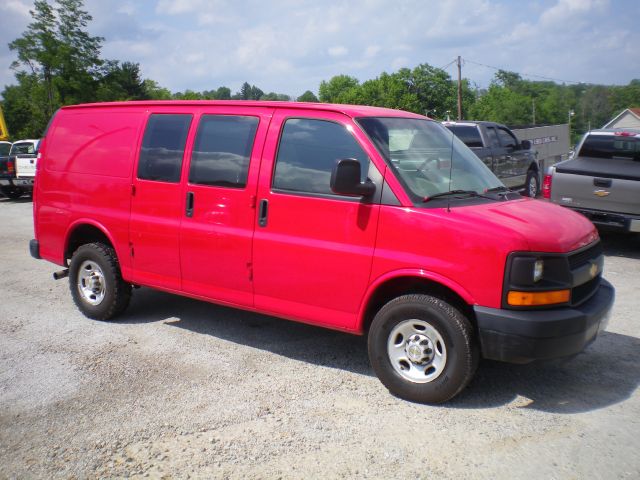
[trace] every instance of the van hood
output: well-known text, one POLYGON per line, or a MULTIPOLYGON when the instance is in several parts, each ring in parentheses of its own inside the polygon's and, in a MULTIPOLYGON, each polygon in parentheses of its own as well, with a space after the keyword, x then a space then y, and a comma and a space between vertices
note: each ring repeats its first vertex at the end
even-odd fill
POLYGON ((495 231, 497 235, 501 230, 506 234, 514 234, 521 237, 528 246, 530 251, 564 253, 578 249, 591 243, 599 238, 595 226, 585 217, 566 208, 541 200, 525 198, 497 203, 469 206, 451 209, 451 213, 455 213, 459 220, 471 223, 481 223, 495 231))

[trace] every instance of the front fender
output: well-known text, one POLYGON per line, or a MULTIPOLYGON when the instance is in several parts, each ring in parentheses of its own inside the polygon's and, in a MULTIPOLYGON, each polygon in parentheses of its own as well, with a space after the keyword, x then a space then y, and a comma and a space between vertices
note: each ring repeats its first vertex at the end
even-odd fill
POLYGON ((401 269, 385 273, 380 276, 371 283, 366 293, 360 306, 356 328, 359 333, 363 333, 363 328, 367 307, 375 293, 383 286, 390 281, 400 278, 418 278, 431 281, 440 285, 452 291, 465 301, 468 305, 474 305, 476 302, 472 295, 463 287, 456 282, 440 274, 422 269, 401 269))

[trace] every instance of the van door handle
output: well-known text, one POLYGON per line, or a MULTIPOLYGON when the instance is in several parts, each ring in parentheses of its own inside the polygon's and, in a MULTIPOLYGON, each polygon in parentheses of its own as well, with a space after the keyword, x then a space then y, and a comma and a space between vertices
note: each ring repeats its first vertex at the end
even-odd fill
POLYGON ((259 209, 258 223, 260 227, 266 227, 267 223, 268 209, 268 200, 263 198, 260 202, 259 209))
POLYGON ((194 203, 194 193, 192 192, 187 192, 186 203, 186 211, 185 213, 187 217, 192 217, 193 215, 194 203))
POLYGON ((593 182, 594 186, 599 187, 610 188, 612 184, 612 182, 610 179, 594 178, 593 182))

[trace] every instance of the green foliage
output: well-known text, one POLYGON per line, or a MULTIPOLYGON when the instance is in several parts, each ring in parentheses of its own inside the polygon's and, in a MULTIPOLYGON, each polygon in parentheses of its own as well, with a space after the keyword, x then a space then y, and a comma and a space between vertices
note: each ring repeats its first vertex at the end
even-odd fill
POLYGON ((333 77, 328 81, 321 81, 319 88, 319 101, 326 103, 354 103, 353 101, 349 101, 357 96, 357 91, 359 87, 359 82, 356 78, 345 75, 338 75, 333 77))
POLYGON ((296 101, 301 102, 319 102, 319 100, 314 93, 309 90, 307 90, 300 96, 296 99, 296 101))

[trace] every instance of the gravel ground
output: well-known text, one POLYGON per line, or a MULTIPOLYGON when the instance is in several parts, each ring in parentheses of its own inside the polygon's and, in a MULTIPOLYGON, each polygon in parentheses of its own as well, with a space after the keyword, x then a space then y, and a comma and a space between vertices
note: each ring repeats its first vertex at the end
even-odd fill
POLYGON ((391 396, 373 375, 362 338, 208 304, 147 289, 136 290, 131 305, 122 322, 108 323, 88 320, 74 308, 66 280, 52 281, 51 274, 58 267, 29 257, 28 240, 32 237, 31 202, 1 199, 0 210, 0 478, 166 477, 171 478, 507 478, 511 479, 640 478, 640 395, 637 389, 640 379, 640 238, 604 234, 606 258, 605 275, 617 287, 617 301, 608 330, 583 353, 569 360, 519 366, 484 361, 471 385, 449 405, 434 407, 409 403, 391 396))

